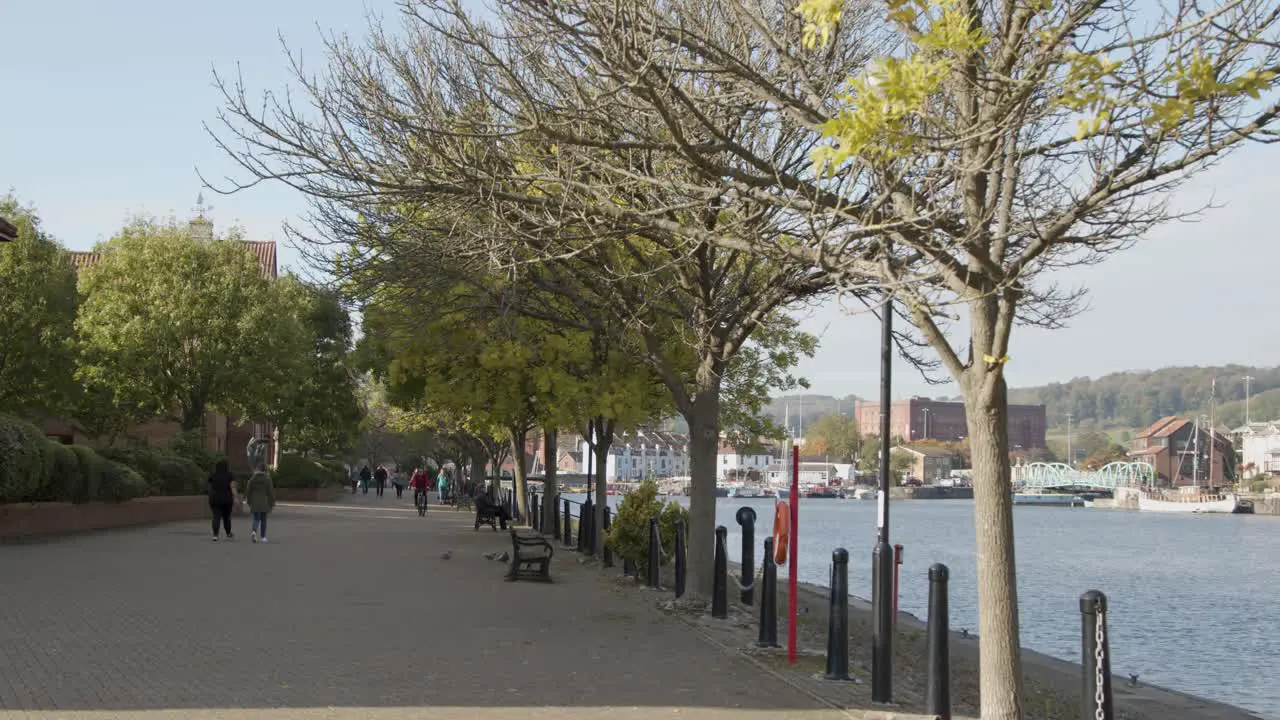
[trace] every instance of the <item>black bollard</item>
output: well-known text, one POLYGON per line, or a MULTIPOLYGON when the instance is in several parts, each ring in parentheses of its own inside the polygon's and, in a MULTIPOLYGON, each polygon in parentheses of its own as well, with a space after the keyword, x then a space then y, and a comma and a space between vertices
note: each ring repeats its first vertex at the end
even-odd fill
POLYGON ((563 534, 562 541, 565 546, 573 546, 571 508, 570 501, 566 498, 563 502, 563 515, 562 528, 563 534))
POLYGON ((1106 616, 1107 612, 1106 595, 1097 589, 1084 592, 1080 599, 1080 608, 1082 615, 1082 661, 1083 669, 1082 702, 1082 716, 1091 720, 1114 720, 1111 674, 1106 616))
POLYGON ((546 511, 551 513, 552 517, 552 530, 551 534, 553 540, 557 540, 562 536, 561 523, 561 513, 555 511, 555 502, 554 497, 547 496, 544 501, 551 506, 552 510, 546 511))
POLYGON ((659 522, 657 518, 651 518, 649 522, 650 531, 647 558, 647 584, 649 588, 656 589, 660 588, 660 560, 661 546, 659 522))
POLYGON ((931 566, 928 573, 929 588, 927 632, 928 672, 926 703, 926 712, 943 720, 951 720, 950 678, 949 665, 949 622, 948 589, 949 570, 947 566, 939 563, 931 566))
POLYGON ((578 531, 576 541, 576 549, 579 554, 585 552, 588 517, 587 512, 588 508, 586 503, 579 505, 578 524, 578 531))
POLYGON ((779 647, 777 640, 777 589, 776 566, 773 560, 774 548, 772 537, 767 537, 764 541, 764 556, 762 563, 761 614, 757 646, 762 647, 774 648, 779 647))
POLYGON ((756 512, 753 508, 744 506, 737 511, 736 519, 741 528, 741 602, 746 605, 752 605, 754 598, 754 577, 755 573, 754 542, 754 529, 757 516, 756 512))
POLYGON ((532 529, 536 531, 541 531, 541 517, 537 493, 529 493, 529 505, 530 511, 529 524, 532 529))
POLYGON ((603 510, 603 536, 602 561, 604 567, 612 567, 614 564, 612 549, 608 540, 608 535, 611 528, 611 509, 607 505, 603 510))
POLYGON ((718 526, 715 531, 715 539, 712 611, 712 617, 722 619, 727 618, 727 528, 723 526, 718 526))
POLYGON ((681 598, 685 592, 686 586, 686 530, 683 518, 678 518, 676 522, 675 535, 675 558, 674 562, 675 572, 675 598, 681 598))
POLYGON ((590 496, 588 496, 582 507, 582 511, 580 527, 583 537, 579 544, 583 553, 594 557, 595 549, 595 517, 594 504, 590 496))
POLYGON ((838 548, 833 553, 833 580, 829 608, 830 613, 828 651, 826 670, 826 678, 832 680, 848 680, 849 657, 848 640, 848 569, 849 555, 846 549, 838 548))

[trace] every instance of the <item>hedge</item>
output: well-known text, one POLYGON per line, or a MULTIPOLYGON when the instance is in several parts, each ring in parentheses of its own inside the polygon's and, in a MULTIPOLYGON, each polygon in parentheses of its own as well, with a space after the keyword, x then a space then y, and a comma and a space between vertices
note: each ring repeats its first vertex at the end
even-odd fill
POLYGON ((346 481, 345 469, 339 464, 328 461, 321 461, 284 453, 280 458, 276 468, 271 474, 274 486, 278 488, 319 488, 334 485, 345 485, 346 481))
POLYGON ((6 416, 0 416, 0 502, 21 502, 34 501, 46 490, 53 473, 54 456, 50 441, 32 424, 6 416))
POLYGON ((104 448, 97 452, 106 459, 117 462, 135 470, 145 482, 151 495, 182 495, 199 494, 205 491, 206 473, 190 458, 146 448, 104 448))
POLYGON ((154 450, 110 448, 98 451, 84 446, 63 444, 47 439, 35 425, 0 414, 0 503, 33 502, 57 502, 122 501, 150 495, 181 495, 204 493, 206 473, 190 458, 154 450))

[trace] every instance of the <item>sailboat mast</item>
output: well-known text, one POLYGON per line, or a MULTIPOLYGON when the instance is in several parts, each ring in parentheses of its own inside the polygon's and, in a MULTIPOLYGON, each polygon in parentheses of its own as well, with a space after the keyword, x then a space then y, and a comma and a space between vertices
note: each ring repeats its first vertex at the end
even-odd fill
POLYGON ((1209 452, 1208 485, 1212 487, 1215 483, 1214 481, 1215 455, 1215 431, 1214 412, 1216 400, 1216 377, 1211 382, 1210 416, 1209 425, 1209 452))
POLYGON ((1192 443, 1193 443, 1193 452, 1192 456, 1193 464, 1193 483, 1197 488, 1199 485, 1199 463, 1200 455, 1199 432, 1199 416, 1194 423, 1192 443))

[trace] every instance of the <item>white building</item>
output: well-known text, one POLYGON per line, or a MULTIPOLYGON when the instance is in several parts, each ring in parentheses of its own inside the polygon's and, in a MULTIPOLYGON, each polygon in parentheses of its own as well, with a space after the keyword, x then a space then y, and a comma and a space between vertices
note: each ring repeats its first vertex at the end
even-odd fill
MULTIPOLYGON (((683 435, 654 430, 641 430, 636 432, 615 436, 606 463, 606 478, 612 482, 636 482, 650 478, 657 479, 689 475, 688 437, 683 435)), ((589 451, 589 447, 585 439, 580 439, 578 449, 584 458, 589 451)))
POLYGON ((758 476, 760 480, 764 479, 765 470, 771 465, 778 462, 778 450, 772 446, 762 445, 749 449, 741 449, 721 440, 717 450, 717 477, 721 480, 742 480, 758 476))
POLYGON ((1231 431, 1241 438, 1241 463, 1245 469, 1245 475, 1280 473, 1280 421, 1254 422, 1231 431))
MULTIPOLYGON (((802 486, 828 485, 840 474, 834 465, 824 463, 800 462, 798 483, 802 486)), ((790 466, 778 463, 768 466, 764 472, 766 482, 771 486, 786 486, 790 481, 790 466)))

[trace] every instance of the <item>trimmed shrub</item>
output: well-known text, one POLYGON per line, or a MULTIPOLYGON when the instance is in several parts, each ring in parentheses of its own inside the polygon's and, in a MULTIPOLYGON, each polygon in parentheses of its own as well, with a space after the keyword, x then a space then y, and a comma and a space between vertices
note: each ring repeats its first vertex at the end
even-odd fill
POLYGON ((97 499, 109 502, 121 502, 146 496, 148 492, 148 486, 146 482, 138 473, 128 466, 121 463, 104 459, 100 476, 99 495, 97 499))
POLYGON ((98 453, 105 459, 125 465, 132 469, 146 482, 150 494, 161 494, 161 479, 159 473, 161 458, 159 454, 148 448, 124 448, 108 447, 99 449, 98 453))
POLYGON ((625 495, 613 519, 607 541, 612 549, 620 558, 632 560, 641 571, 647 569, 649 530, 649 520, 655 517, 659 518, 659 533, 663 551, 662 564, 666 564, 668 558, 673 556, 675 544, 675 528, 677 519, 683 519, 687 529, 689 520, 688 510, 674 501, 669 501, 664 505, 658 498, 657 484, 649 479, 625 495))
POLYGON ((207 473, 201 469, 195 461, 180 455, 161 452, 148 448, 103 448, 98 451, 102 458, 128 466, 136 472, 147 484, 149 495, 190 495, 204 492, 207 473))
POLYGON ((49 440, 49 452, 52 458, 52 471, 45 486, 39 494, 38 500, 63 502, 72 501, 76 491, 84 482, 79 460, 74 450, 68 445, 49 440))
POLYGON ((332 485, 342 485, 346 481, 344 472, 335 470, 317 461, 295 455, 282 455, 277 466, 271 473, 273 483, 276 488, 320 488, 332 485))
POLYGON ((76 457, 79 465, 79 484, 71 488, 69 498, 72 502, 81 503, 97 499, 104 465, 106 461, 91 448, 80 445, 71 445, 70 449, 76 457))
POLYGON ((169 495, 192 495, 204 493, 206 475, 196 463, 190 459, 175 455, 160 456, 157 466, 157 474, 160 494, 169 495))
POLYGON ((53 471, 53 451, 50 443, 39 429, 31 424, 8 416, 0 415, 0 502, 23 502, 35 500, 47 486, 53 471))

